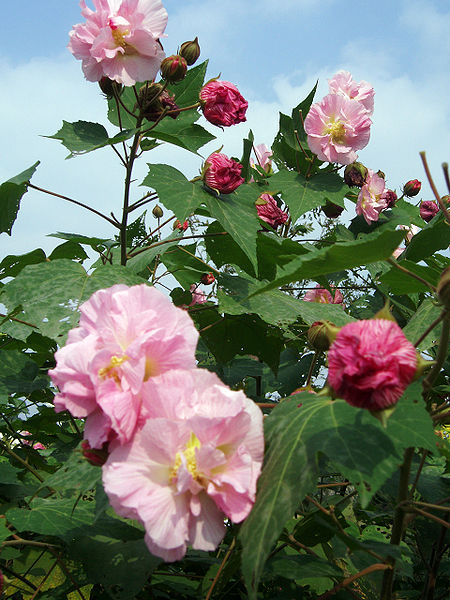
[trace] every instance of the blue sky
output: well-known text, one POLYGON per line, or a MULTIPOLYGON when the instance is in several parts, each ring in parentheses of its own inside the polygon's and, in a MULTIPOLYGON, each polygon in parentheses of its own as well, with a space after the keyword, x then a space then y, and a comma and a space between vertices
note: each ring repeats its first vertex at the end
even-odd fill
MULTIPOLYGON (((327 92, 327 79, 340 69, 350 70, 356 80, 366 79, 374 86, 376 93, 371 142, 359 157, 368 167, 385 170, 390 187, 399 189, 407 179, 416 178, 424 181, 422 199, 432 199, 418 156, 419 150, 426 150, 439 189, 445 193, 440 163, 449 159, 449 79, 448 72, 450 13, 448 1, 424 0, 366 2, 329 0, 261 0, 253 3, 235 0, 165 0, 169 21, 164 46, 168 54, 175 52, 179 44, 198 35, 204 58, 210 58, 210 75, 234 82, 249 102, 248 122, 224 131, 208 126, 219 139, 205 148, 205 157, 223 143, 226 154, 240 155, 242 139, 252 127, 257 142, 270 144, 276 131, 279 111, 288 112, 309 92, 316 79, 320 80, 318 100, 327 92)), ((39 136, 53 134, 60 128, 62 119, 69 121, 83 120, 103 122, 112 134, 114 130, 106 121, 104 102, 94 84, 85 81, 79 64, 65 48, 72 24, 83 21, 77 0, 17 0, 8 7, 8 26, 3 28, 0 49, 0 68, 2 72, 2 92, 0 96, 2 143, 0 167, 0 182, 17 174, 38 160, 43 161, 33 180, 35 184, 85 201, 103 210, 119 212, 123 174, 111 150, 106 150, 65 162, 66 151, 59 143, 39 136)), ((0 236, 0 255, 25 252, 39 246, 50 249, 56 242, 44 235, 56 231, 83 232, 90 235, 112 235, 108 225, 58 201, 33 192, 25 196, 11 239, 4 234, 0 236)), ((145 162, 166 162, 193 176, 201 168, 201 159, 178 150, 164 147, 145 157, 137 171, 137 177, 142 179, 146 172, 145 162)))

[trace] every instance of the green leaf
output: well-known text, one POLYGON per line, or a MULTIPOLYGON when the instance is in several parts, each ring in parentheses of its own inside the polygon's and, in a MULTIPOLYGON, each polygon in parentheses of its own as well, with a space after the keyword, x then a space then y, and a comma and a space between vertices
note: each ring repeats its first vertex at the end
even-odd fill
POLYGON ((301 215, 313 209, 325 204, 328 200, 340 206, 344 207, 344 198, 349 189, 340 176, 335 173, 320 173, 308 179, 304 177, 296 172, 283 169, 270 178, 269 182, 271 189, 280 190, 283 199, 289 207, 292 222, 295 223, 301 215))
POLYGON ((255 203, 261 192, 258 185, 250 184, 242 184, 234 193, 215 197, 211 195, 207 194, 206 204, 212 217, 218 221, 247 256, 256 272, 257 264, 256 252, 257 234, 260 228, 260 224, 257 214, 255 203))
POLYGON ((101 468, 92 466, 82 454, 80 449, 76 449, 65 463, 54 473, 46 478, 41 488, 49 487, 58 491, 75 490, 79 493, 83 493, 95 487, 101 478, 101 468))
POLYGON ((167 86, 170 92, 175 95, 175 102, 180 107, 186 107, 195 104, 199 99, 199 95, 200 91, 203 86, 207 68, 208 60, 188 70, 185 78, 180 82, 167 86))
POLYGON ((182 223, 190 214, 191 215, 200 204, 205 203, 208 195, 201 187, 193 184, 179 171, 173 167, 163 164, 148 164, 149 168, 149 172, 141 184, 143 186, 147 186, 157 191, 160 201, 168 209, 172 211, 182 223))
MULTIPOLYGON (((90 276, 80 264, 67 259, 58 260, 25 267, 15 279, 4 286, 2 296, 2 301, 11 311, 20 305, 23 309, 18 318, 36 326, 41 333, 51 338, 64 334, 71 328, 75 326, 78 320, 78 313, 76 309, 96 291, 120 283, 131 285, 143 283, 143 279, 135 275, 126 267, 107 265, 96 268, 90 276)), ((20 339, 26 339, 30 332, 29 328, 22 326, 22 333, 20 339)), ((2 331, 7 331, 4 325, 2 331)))
POLYGON ((43 136, 52 139, 58 139, 70 152, 68 158, 87 153, 92 151, 109 145, 113 145, 128 140, 140 130, 136 128, 123 130, 110 139, 106 129, 102 124, 83 121, 79 121, 72 123, 63 120, 63 124, 62 128, 52 136, 43 136))
POLYGON ((175 119, 165 117, 156 128, 151 130, 147 135, 152 138, 173 144, 196 154, 201 147, 213 140, 216 137, 210 133, 201 126, 194 123, 200 118, 197 112, 188 111, 180 113, 175 119))
POLYGON ((209 270, 202 260, 195 256, 196 247, 195 243, 190 245, 179 245, 166 252, 162 260, 166 267, 180 284, 180 285, 187 289, 192 283, 199 282, 201 276, 209 270))
POLYGON ((219 281, 218 299, 221 311, 233 315, 253 313, 257 314, 266 322, 274 325, 281 326, 292 323, 300 317, 309 325, 318 320, 329 320, 338 326, 342 326, 354 320, 351 316, 347 315, 341 305, 326 304, 302 301, 278 290, 273 290, 255 295, 258 282, 247 277, 232 276, 228 274, 220 274, 219 281))
POLYGON ((417 262, 433 254, 438 250, 447 249, 450 244, 450 226, 446 223, 444 215, 441 213, 430 222, 426 224, 423 229, 412 238, 404 253, 404 257, 409 260, 417 262))
POLYGON ((30 505, 30 510, 19 508, 12 508, 6 511, 6 518, 19 532, 28 531, 35 533, 47 535, 54 535, 62 537, 70 531, 81 526, 93 524, 94 518, 94 507, 92 502, 86 502, 82 500, 75 504, 75 499, 53 499, 35 498, 30 505))
MULTIPOLYGON (((171 248, 178 245, 182 237, 176 231, 163 241, 168 243, 161 244, 151 247, 130 258, 127 263, 127 269, 136 274, 143 273, 153 262, 157 255, 163 255, 171 248)), ((146 276, 150 275, 149 271, 146 276)))
POLYGON ((242 169, 241 175, 247 182, 249 179, 251 174, 250 171, 250 156, 253 148, 254 138, 253 132, 250 129, 248 136, 248 138, 244 138, 243 143, 243 153, 242 158, 240 162, 243 168, 242 169))
POLYGON ((286 556, 277 555, 266 564, 269 571, 275 575, 300 582, 304 579, 326 577, 343 577, 343 571, 332 563, 318 557, 308 555, 286 556))
POLYGON ((49 257, 49 260, 55 260, 63 258, 66 258, 82 262, 89 257, 88 256, 80 244, 76 243, 72 241, 67 241, 54 249, 49 257))
POLYGON ((301 393, 285 400, 275 408, 265 422, 265 436, 267 448, 263 471, 259 479, 257 498, 252 511, 241 528, 240 537, 243 548, 242 560, 243 572, 250 598, 256 598, 256 591, 265 560, 288 518, 293 514, 301 500, 313 489, 318 471, 317 453, 325 454, 343 476, 348 478, 359 491, 362 507, 366 506, 374 494, 401 464, 404 448, 414 446, 435 450, 435 438, 432 424, 421 397, 421 388, 418 382, 407 389, 389 420, 386 429, 366 410, 352 407, 344 401, 314 396, 308 393, 301 393))
POLYGON ((233 240, 230 236, 218 235, 209 235, 212 234, 219 234, 224 231, 224 227, 217 221, 213 221, 208 227, 205 238, 205 244, 206 250, 210 257, 218 268, 227 264, 236 265, 254 277, 255 272, 251 262, 245 253, 241 248, 238 243, 233 240))
POLYGON ((22 255, 9 255, 4 258, 0 264, 0 279, 3 279, 7 277, 16 277, 24 267, 30 264, 37 264, 46 260, 45 252, 41 249, 37 249, 22 255))
MULTIPOLYGON (((9 484, 21 484, 21 481, 19 481, 17 475, 21 472, 14 467, 8 462, 0 462, 0 485, 9 484)), ((0 524, 1 522, 4 520, 0 520, 0 524)))
POLYGON ((16 350, 0 350, 0 401, 7 398, 11 394, 26 396, 36 390, 45 389, 48 385, 48 378, 40 374, 38 365, 24 354, 16 350))
MULTIPOLYGON (((422 335, 434 321, 438 318, 442 311, 442 307, 438 306, 432 298, 426 298, 420 305, 418 309, 403 329, 405 336, 414 344, 422 335)), ((433 329, 417 347, 418 350, 423 352, 429 349, 440 339, 442 324, 440 323, 433 329)))
POLYGON ((106 238, 88 237, 81 234, 67 233, 62 232, 58 232, 53 234, 49 234, 48 237, 53 237, 70 241, 84 245, 90 246, 96 251, 103 251, 115 245, 117 245, 117 241, 111 240, 106 238))
MULTIPOLYGON (((430 291, 430 287, 397 268, 393 266, 389 271, 385 273, 379 278, 382 283, 388 286, 394 294, 405 294, 424 291, 430 291)), ((410 260, 402 260, 399 264, 409 271, 427 281, 432 285, 436 286, 440 277, 440 272, 429 267, 418 265, 410 260)))
POLYGON ((11 235, 12 228, 17 216, 20 206, 20 201, 22 197, 27 190, 27 185, 41 161, 37 161, 35 164, 18 175, 1 184, 0 187, 0 233, 5 232, 11 235))
POLYGON ((306 254, 314 247, 307 243, 300 243, 287 238, 282 238, 273 233, 265 232, 258 233, 257 245, 258 267, 258 279, 262 280, 264 279, 271 280, 275 278, 277 267, 282 267, 298 256, 306 254))
POLYGON ((366 235, 360 239, 352 241, 339 243, 309 253, 305 256, 301 256, 293 260, 284 266, 278 269, 275 280, 259 288, 257 293, 261 293, 290 282, 306 279, 314 279, 319 275, 324 275, 389 258, 395 248, 397 248, 404 236, 404 231, 395 231, 384 229, 366 235))

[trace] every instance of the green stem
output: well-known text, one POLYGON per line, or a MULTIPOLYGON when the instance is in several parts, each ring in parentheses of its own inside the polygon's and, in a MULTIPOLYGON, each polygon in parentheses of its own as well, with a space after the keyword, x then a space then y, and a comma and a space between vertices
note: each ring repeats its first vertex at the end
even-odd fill
POLYGON ((421 151, 419 154, 421 158, 425 172, 429 182, 430 186, 441 209, 444 214, 448 224, 450 224, 450 215, 445 204, 442 200, 439 194, 435 185, 429 169, 426 157, 425 151, 421 151))
MULTIPOLYGON (((404 461, 400 468, 400 478, 398 491, 397 504, 394 512, 394 516, 390 544, 393 545, 400 545, 403 535, 405 512, 405 508, 404 503, 408 500, 409 494, 408 488, 411 465, 414 452, 414 448, 406 448, 404 455, 404 461)), ((392 600, 392 587, 394 578, 395 560, 389 556, 388 561, 392 568, 386 571, 383 578, 380 600, 392 600)))
POLYGON ((438 351, 434 365, 425 379, 423 385, 424 395, 428 394, 428 393, 439 374, 443 365, 447 358, 448 354, 448 346, 450 334, 450 315, 448 312, 443 319, 441 336, 438 351))
POLYGON ((42 483, 44 480, 38 472, 12 450, 2 441, 0 441, 0 446, 15 460, 21 464, 29 471, 42 483))
MULTIPOLYGON (((127 164, 127 168, 125 181, 124 198, 122 216, 122 221, 120 227, 121 264, 121 265, 125 266, 127 261, 127 223, 129 211, 129 206, 130 190, 132 171, 141 134, 137 132, 134 137, 127 164)), ((139 116, 137 119, 136 128, 139 129, 142 123, 143 117, 139 116)))

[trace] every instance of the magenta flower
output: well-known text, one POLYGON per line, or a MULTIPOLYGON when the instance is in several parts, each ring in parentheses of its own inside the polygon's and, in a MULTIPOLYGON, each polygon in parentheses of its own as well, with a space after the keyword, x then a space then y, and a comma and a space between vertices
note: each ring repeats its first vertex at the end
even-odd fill
POLYGON ((235 85, 226 81, 219 81, 215 80, 206 84, 200 91, 200 97, 203 113, 206 119, 212 124, 220 126, 229 126, 246 121, 245 114, 249 103, 244 99, 235 85))
POLYGON ((256 484, 261 468, 264 446, 261 410, 240 391, 232 391, 221 382, 216 375, 205 370, 198 369, 189 371, 173 371, 165 373, 157 384, 150 380, 143 387, 143 400, 150 417, 144 426, 128 444, 114 448, 103 468, 103 483, 111 504, 120 516, 141 520, 146 530, 145 540, 151 553, 169 561, 180 560, 184 555, 188 544, 197 549, 210 551, 215 549, 225 534, 224 518, 228 517, 232 522, 241 522, 249 513, 255 500, 256 484))
POLYGON ((357 155, 355 150, 364 148, 369 142, 371 121, 365 108, 358 102, 354 102, 339 94, 329 94, 323 98, 321 102, 313 105, 305 119, 305 130, 308 135, 307 139, 309 147, 321 160, 346 165, 355 162, 357 155))
POLYGON ((85 0, 80 0, 80 6, 87 23, 75 25, 70 33, 69 49, 76 58, 82 60, 82 69, 86 78, 90 81, 100 81, 104 76, 126 86, 130 86, 139 81, 153 80, 157 74, 162 60, 165 55, 158 40, 163 35, 167 22, 167 13, 160 0, 93 0, 95 11, 87 7, 85 0))
POLYGON ((422 219, 426 222, 430 222, 437 213, 439 212, 440 208, 436 202, 432 201, 423 201, 420 205, 420 215, 422 219))
POLYGON ((377 221, 379 217, 379 213, 388 206, 388 202, 386 195, 385 180, 369 168, 365 183, 360 190, 356 207, 356 213, 363 216, 366 221, 369 225, 373 222, 377 221))
POLYGON ((256 205, 258 217, 270 225, 274 229, 283 224, 289 219, 287 213, 280 209, 275 199, 269 193, 263 193, 256 202, 256 205))
POLYGON ((220 193, 224 194, 228 194, 232 192, 244 182, 244 178, 241 177, 242 165, 224 154, 215 152, 206 159, 203 171, 203 178, 206 185, 220 193))
POLYGON ((302 299, 309 302, 327 303, 332 304, 343 304, 343 298, 342 293, 337 288, 335 291, 333 285, 331 288, 334 292, 334 298, 328 289, 324 288, 319 284, 317 284, 315 289, 309 290, 306 292, 302 299))
POLYGON ((55 353, 56 367, 49 372, 53 382, 60 390, 54 401, 56 411, 69 410, 74 417, 87 417, 85 436, 92 448, 101 448, 105 442, 118 437, 121 443, 128 441, 143 418, 140 393, 143 383, 150 378, 156 378, 168 370, 181 368, 190 369, 196 367, 195 352, 198 334, 189 316, 182 310, 174 306, 166 296, 154 288, 144 284, 130 288, 124 285, 117 285, 105 290, 96 291, 80 308, 81 315, 79 326, 69 332, 67 344, 55 353))
POLYGON ((370 116, 373 112, 374 106, 374 95, 375 93, 373 87, 365 81, 357 82, 353 81, 351 74, 346 71, 340 71, 328 80, 330 94, 340 94, 351 100, 360 102, 367 111, 370 116))
POLYGON ((412 343, 407 340, 399 326, 393 321, 381 319, 373 319, 352 322, 341 328, 328 353, 328 381, 339 397, 344 398, 350 405, 376 412, 388 408, 397 402, 415 375, 417 363, 417 353, 412 343))

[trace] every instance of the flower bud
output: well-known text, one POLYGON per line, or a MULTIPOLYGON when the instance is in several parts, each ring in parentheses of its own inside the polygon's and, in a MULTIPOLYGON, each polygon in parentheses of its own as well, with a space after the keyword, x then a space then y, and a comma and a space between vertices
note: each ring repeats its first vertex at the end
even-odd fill
POLYGON ((387 189, 382 193, 381 198, 385 200, 386 202, 386 208, 390 208, 394 207, 397 200, 397 194, 393 190, 387 189))
POLYGON ((420 191, 421 187, 421 182, 416 179, 412 180, 411 180, 406 183, 403 189, 403 194, 408 197, 413 197, 417 195, 420 191))
POLYGON ((179 108, 174 101, 173 96, 166 90, 164 90, 162 84, 158 83, 150 83, 142 86, 139 91, 138 102, 135 106, 135 110, 139 106, 143 116, 150 121, 155 121, 159 119, 164 111, 170 111, 169 116, 175 119, 179 114, 179 108))
POLYGON ((212 272, 208 272, 210 273, 205 273, 201 276, 200 280, 202 284, 208 285, 212 284, 215 280, 215 277, 212 272))
POLYGON ((442 271, 440 280, 439 280, 437 288, 437 293, 440 300, 444 306, 448 309, 450 309, 450 267, 447 267, 442 271))
POLYGON ((157 205, 153 208, 152 213, 156 218, 160 219, 163 215, 164 214, 162 208, 158 205, 157 205))
POLYGON ((435 215, 439 212, 440 208, 434 201, 423 201, 420 206, 420 215, 422 219, 426 222, 430 222, 435 215))
POLYGON ((342 207, 327 200, 325 205, 321 206, 321 209, 324 214, 329 218, 335 218, 339 217, 344 210, 344 207, 342 207))
POLYGON ((361 163, 355 162, 346 166, 344 173, 344 180, 347 185, 351 187, 357 187, 361 188, 364 184, 368 173, 368 169, 361 163))
POLYGON ((309 327, 307 335, 310 345, 316 350, 321 351, 327 351, 336 338, 337 333, 339 332, 339 328, 329 321, 316 321, 309 327))
POLYGON ((101 449, 95 449, 91 448, 89 443, 87 440, 83 440, 81 444, 82 453, 89 463, 94 466, 103 466, 107 459, 109 454, 108 449, 108 442, 104 443, 101 449))
POLYGON ((179 55, 183 57, 186 61, 187 65, 191 66, 196 62, 200 55, 200 47, 198 43, 198 36, 194 40, 185 42, 182 44, 179 51, 179 55))
POLYGON ((186 59, 179 55, 173 55, 164 59, 161 64, 160 71, 163 78, 165 80, 168 82, 173 83, 180 81, 186 76, 187 68, 187 63, 186 59))
POLYGON ((188 227, 188 222, 186 219, 182 224, 181 221, 177 219, 174 223, 173 226, 173 230, 177 229, 181 231, 186 231, 186 230, 188 227))
POLYGON ((101 90, 107 98, 113 98, 115 94, 120 95, 123 88, 122 84, 117 83, 116 81, 112 80, 107 77, 102 77, 98 83, 101 90))
POLYGON ((383 171, 379 170, 377 172, 378 177, 383 178, 381 179, 385 179, 385 173, 383 171))

